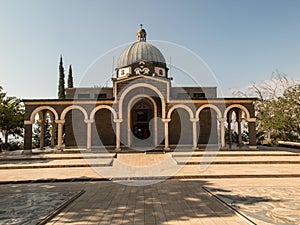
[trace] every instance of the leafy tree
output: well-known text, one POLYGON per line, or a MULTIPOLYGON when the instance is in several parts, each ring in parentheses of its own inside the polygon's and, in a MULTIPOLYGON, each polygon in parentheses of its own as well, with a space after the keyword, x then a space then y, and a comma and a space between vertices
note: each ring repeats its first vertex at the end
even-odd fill
POLYGON ((8 143, 8 139, 9 135, 20 136, 22 136, 23 130, 22 131, 23 126, 24 116, 24 108, 19 98, 6 96, 6 93, 3 92, 3 88, 1 86, 0 89, 0 130, 5 138, 5 142, 6 146, 8 143))
POLYGON ((65 99, 66 95, 65 97, 65 77, 64 73, 63 60, 61 55, 60 58, 59 71, 59 75, 58 92, 58 98, 61 99, 65 99))
POLYGON ((234 94, 241 96, 257 96, 258 98, 255 104, 257 123, 257 132, 260 133, 260 143, 262 140, 262 135, 265 134, 265 137, 270 138, 272 143, 276 143, 276 140, 295 141, 300 140, 300 121, 299 117, 300 113, 300 84, 296 84, 288 78, 286 74, 275 71, 270 80, 262 82, 259 84, 254 83, 245 91, 239 91, 234 94))
POLYGON ((285 90, 282 96, 275 99, 268 100, 265 104, 264 108, 262 108, 258 115, 259 120, 260 119, 262 127, 269 132, 270 136, 275 140, 296 141, 300 138, 300 117, 299 119, 300 111, 300 84, 289 87, 285 90))
POLYGON ((68 88, 73 88, 73 83, 72 68, 70 64, 69 68, 68 79, 68 88))

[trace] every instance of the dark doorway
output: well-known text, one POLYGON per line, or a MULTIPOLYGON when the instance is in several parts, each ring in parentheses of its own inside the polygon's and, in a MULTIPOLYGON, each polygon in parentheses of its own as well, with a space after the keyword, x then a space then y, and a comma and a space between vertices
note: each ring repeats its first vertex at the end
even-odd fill
POLYGON ((132 144, 134 145, 138 143, 146 145, 153 145, 154 137, 153 131, 150 126, 150 122, 153 118, 154 117, 153 112, 153 106, 151 102, 146 98, 142 98, 142 99, 136 102, 133 106, 131 112, 131 130, 133 134, 132 140, 132 144), (145 140, 141 142, 140 141, 140 140, 145 140))

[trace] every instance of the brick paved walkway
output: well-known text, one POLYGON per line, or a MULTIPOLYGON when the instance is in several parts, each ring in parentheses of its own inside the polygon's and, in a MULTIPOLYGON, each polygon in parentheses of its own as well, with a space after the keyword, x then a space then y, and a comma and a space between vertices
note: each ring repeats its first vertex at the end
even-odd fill
MULTIPOLYGON (((300 204, 292 199, 300 199, 298 191, 300 187, 300 168, 298 151, 233 151, 229 152, 220 152, 215 160, 220 164, 205 165, 202 169, 199 164, 203 157, 203 152, 194 152, 192 158, 188 157, 188 161, 184 159, 186 153, 166 154, 119 154, 115 159, 115 155, 99 154, 89 155, 85 158, 80 154, 44 154, 32 156, 0 154, 0 194, 6 197, 20 195, 32 196, 32 193, 58 193, 77 193, 84 190, 83 194, 46 224, 206 224, 249 224, 249 220, 238 214, 241 213, 251 220, 258 224, 299 224, 295 213, 299 214, 300 204), (114 178, 119 182, 103 181, 75 182, 60 182, 81 180, 104 179, 103 175, 89 165, 98 165, 96 168, 113 171, 108 178, 114 178), (268 196, 268 206, 264 214, 255 214, 251 208, 251 204, 261 207, 265 206, 266 193, 274 187, 277 189, 268 196), (156 172, 162 176, 166 170, 172 168, 176 173, 172 174, 171 179, 159 181, 155 176, 156 172), (221 202, 222 198, 231 201, 239 201, 238 205, 240 209, 236 210, 221 202), (144 179, 155 179, 146 186, 135 186, 144 184, 141 175, 145 175, 144 179), (281 219, 273 220, 268 216, 271 211, 275 215, 281 219), (282 219, 282 212, 286 213, 286 218, 282 219), (246 200, 257 200, 250 204, 246 200), (128 170, 121 172, 125 165, 128 170), (105 163, 99 165, 99 161, 112 163, 105 163), (180 164, 183 160, 190 163, 180 164), (282 200, 277 196, 285 196, 282 200), (133 177, 138 181, 131 181, 133 177), (249 163, 239 164, 243 161, 249 163), (44 165, 50 165, 49 169, 44 165), (117 170, 120 174, 114 174, 117 170), (273 209, 268 211, 268 207, 273 209), (231 179, 223 179, 227 177, 231 179)), ((9 202, 1 202, 0 208, 9 207, 9 202)), ((4 211, 0 210, 0 223, 3 216, 4 211)), ((28 199, 34 207, 35 199, 28 199)), ((18 198, 14 197, 14 203, 18 205, 18 198)), ((26 212, 19 211, 19 216, 26 212)))

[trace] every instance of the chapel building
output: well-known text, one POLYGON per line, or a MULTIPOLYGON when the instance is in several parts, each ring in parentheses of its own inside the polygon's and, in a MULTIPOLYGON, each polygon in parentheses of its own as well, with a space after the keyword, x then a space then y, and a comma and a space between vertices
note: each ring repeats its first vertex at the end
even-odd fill
POLYGON ((125 48, 119 57, 116 67, 116 77, 112 78, 113 86, 100 88, 66 88, 66 99, 31 99, 24 100, 25 108, 25 128, 24 149, 29 151, 33 148, 32 143, 33 125, 38 114, 41 126, 40 141, 40 147, 44 147, 44 127, 46 116, 50 117, 52 126, 51 136, 57 135, 57 140, 52 138, 51 144, 59 149, 66 148, 77 148, 91 150, 105 148, 120 151, 128 148, 153 150, 158 149, 171 150, 177 147, 195 149, 205 146, 217 146, 224 148, 232 142, 232 132, 225 132, 232 129, 232 120, 235 119, 239 145, 246 144, 251 148, 255 148, 256 144, 255 115, 254 104, 255 98, 217 98, 217 87, 172 87, 172 79, 169 75, 169 70, 164 56, 159 49, 146 40, 146 31, 141 27, 137 33, 137 41, 125 48), (248 139, 246 143, 242 141, 242 126, 247 127, 248 139))

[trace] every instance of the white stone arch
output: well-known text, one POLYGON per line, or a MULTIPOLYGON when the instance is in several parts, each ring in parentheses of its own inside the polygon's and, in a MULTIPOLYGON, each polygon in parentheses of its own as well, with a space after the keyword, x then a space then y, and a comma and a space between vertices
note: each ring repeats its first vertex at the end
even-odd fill
POLYGON ((150 89, 157 93, 161 100, 162 106, 162 119, 166 118, 165 117, 165 101, 163 96, 161 92, 157 88, 152 85, 145 83, 138 83, 130 86, 121 94, 119 102, 119 119, 123 119, 123 111, 122 113, 123 102, 126 95, 131 91, 136 88, 142 87, 145 88, 145 87, 150 89))
POLYGON ((102 109, 106 109, 110 110, 114 117, 114 119, 117 119, 117 114, 115 110, 110 106, 106 105, 100 105, 96 107, 95 107, 90 114, 90 120, 94 120, 95 115, 97 111, 102 109))
MULTIPOLYGON (((157 114, 158 114, 157 110, 157 106, 155 101, 151 96, 144 94, 140 94, 135 96, 129 101, 129 103, 127 109, 127 122, 128 122, 127 126, 130 127, 131 125, 131 106, 134 101, 139 98, 146 98, 150 100, 153 105, 154 109, 154 131, 155 129, 154 138, 154 143, 156 147, 157 145, 157 114)), ((127 139, 128 143, 128 146, 132 145, 131 144, 131 131, 132 130, 128 129, 127 139)))
POLYGON ((41 106, 39 107, 38 107, 31 113, 30 120, 32 124, 35 122, 35 118, 36 114, 42 111, 43 110, 47 110, 52 112, 54 116, 55 120, 59 120, 59 118, 58 114, 55 109, 49 106, 41 106))
POLYGON ((222 118, 222 114, 220 110, 216 105, 210 104, 205 104, 203 105, 197 109, 196 113, 195 114, 195 118, 199 119, 199 116, 202 110, 206 108, 210 108, 214 110, 216 112, 219 119, 222 118))
POLYGON ((81 111, 84 115, 84 120, 88 120, 88 115, 86 111, 83 107, 76 105, 73 105, 66 107, 61 114, 61 120, 64 120, 66 115, 70 110, 77 109, 81 111))
POLYGON ((250 114, 248 110, 245 106, 238 104, 233 104, 231 105, 225 109, 223 117, 224 117, 226 121, 227 117, 227 114, 230 110, 234 108, 238 108, 245 112, 246 117, 246 121, 247 120, 251 118, 250 114))
POLYGON ((178 104, 173 106, 169 109, 167 116, 168 119, 171 119, 171 115, 174 110, 178 108, 182 108, 186 110, 189 114, 190 115, 190 119, 193 119, 193 115, 194 115, 192 110, 186 105, 182 104, 178 104))

